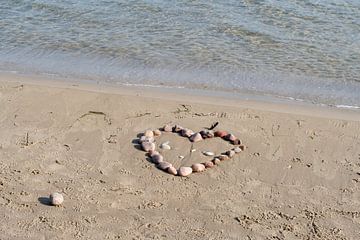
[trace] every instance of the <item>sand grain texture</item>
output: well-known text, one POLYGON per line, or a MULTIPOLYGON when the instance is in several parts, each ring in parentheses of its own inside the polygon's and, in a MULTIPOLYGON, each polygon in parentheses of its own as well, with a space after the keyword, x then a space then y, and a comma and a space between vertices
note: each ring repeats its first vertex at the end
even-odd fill
MULTIPOLYGON (((210 104, 188 103, 130 96, 92 92, 70 89, 0 82, 0 239, 360 239, 360 122, 328 119, 261 111, 238 107, 214 106, 210 104), (229 131, 240 138, 248 148, 235 157, 201 173, 196 173, 184 178, 173 176, 157 169, 136 145, 137 135, 147 129, 162 127, 167 123, 176 124, 198 131, 218 121, 218 129, 229 131), (66 201, 59 207, 48 206, 45 197, 53 191, 62 192, 66 201)), ((157 144, 170 140, 172 150, 162 152, 165 159, 177 167, 210 160, 201 151, 212 151, 217 154, 230 149, 231 145, 219 139, 207 139, 193 145, 198 151, 191 152, 191 141, 172 133, 165 133, 157 138, 157 144), (178 159, 179 154, 186 157, 182 160, 178 159)))

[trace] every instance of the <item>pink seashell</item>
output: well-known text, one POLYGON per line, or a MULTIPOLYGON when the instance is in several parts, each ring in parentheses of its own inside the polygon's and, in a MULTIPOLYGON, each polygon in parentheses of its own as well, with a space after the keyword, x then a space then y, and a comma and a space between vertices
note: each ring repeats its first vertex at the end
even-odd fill
POLYGON ((210 168, 214 167, 214 163, 210 161, 206 162, 202 164, 207 168, 210 168))
POLYGON ((235 141, 237 138, 236 139, 235 135, 231 134, 229 134, 225 136, 225 139, 231 141, 235 141))
POLYGON ((172 164, 164 161, 162 162, 160 162, 160 163, 156 165, 156 167, 164 171, 165 171, 169 168, 172 167, 172 164))
POLYGON ((191 141, 193 142, 197 142, 203 140, 203 139, 200 133, 194 133, 190 138, 191 141))
POLYGON ((152 154, 151 157, 152 162, 156 164, 158 164, 162 162, 163 162, 163 156, 159 154, 152 154))
POLYGON ((192 172, 192 168, 190 167, 180 167, 178 171, 178 175, 180 176, 184 176, 182 177, 190 175, 192 172))
POLYGON ((215 137, 221 137, 222 138, 226 136, 227 134, 228 136, 228 132, 224 131, 219 131, 221 130, 217 131, 214 133, 215 137))
POLYGON ((154 135, 153 131, 148 129, 148 131, 147 129, 144 133, 144 136, 149 137, 154 137, 154 135))
POLYGON ((191 168, 192 168, 193 172, 201 172, 205 170, 205 166, 203 164, 199 163, 194 163, 196 164, 193 164, 191 168))
POLYGON ((142 149, 147 152, 152 151, 156 150, 155 149, 155 144, 151 142, 142 142, 141 145, 142 149))
POLYGON ((168 168, 167 171, 168 173, 173 175, 177 175, 177 171, 176 168, 175 168, 172 166, 168 168))

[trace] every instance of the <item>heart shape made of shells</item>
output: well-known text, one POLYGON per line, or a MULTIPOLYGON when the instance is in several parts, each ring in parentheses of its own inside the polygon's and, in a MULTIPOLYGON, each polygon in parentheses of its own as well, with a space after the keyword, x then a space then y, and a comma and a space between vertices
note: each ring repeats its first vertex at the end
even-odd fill
MULTIPOLYGON (((230 159, 246 149, 245 145, 242 144, 241 140, 232 134, 224 131, 203 130, 199 132, 194 132, 190 129, 184 128, 178 125, 172 126, 167 124, 162 128, 154 130, 146 130, 142 135, 139 140, 141 147, 148 155, 157 168, 175 176, 187 176, 194 172, 203 172, 206 168, 211 168, 217 165, 222 161, 230 159), (170 163, 164 160, 164 158, 156 149, 155 141, 155 137, 160 136, 163 132, 171 132, 179 134, 180 136, 188 138, 192 142, 198 142, 203 140, 209 138, 219 137, 229 142, 235 146, 235 147, 217 156, 216 156, 211 152, 203 152, 203 154, 209 156, 213 156, 213 160, 202 163, 196 163, 189 167, 187 166, 181 166, 178 170, 170 163)), ((161 146, 164 149, 171 149, 166 143, 161 146)))

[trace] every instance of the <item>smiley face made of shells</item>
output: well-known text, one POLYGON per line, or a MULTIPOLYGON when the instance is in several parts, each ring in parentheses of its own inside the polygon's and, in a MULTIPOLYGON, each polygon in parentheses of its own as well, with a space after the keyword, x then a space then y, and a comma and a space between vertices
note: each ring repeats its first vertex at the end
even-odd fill
MULTIPOLYGON (((208 168, 211 168, 218 164, 222 161, 230 159, 240 152, 244 151, 246 147, 242 144, 241 140, 236 137, 232 134, 225 131, 221 131, 205 130, 198 132, 194 132, 190 129, 184 128, 178 125, 173 126, 169 125, 165 125, 163 128, 154 130, 146 130, 142 135, 139 140, 141 147, 148 155, 157 168, 175 176, 187 176, 194 172, 201 172, 208 168), (164 160, 164 158, 159 152, 154 149, 156 148, 155 141, 155 137, 160 136, 164 132, 171 132, 179 134, 180 136, 188 138, 192 142, 198 142, 203 140, 209 138, 219 137, 230 142, 235 147, 217 156, 214 156, 212 160, 202 163, 194 163, 191 167, 185 166, 181 166, 178 170, 170 163, 164 160)), ((204 152, 205 155, 209 156, 213 156, 214 154, 210 152, 204 152)), ((170 147, 166 145, 168 144, 163 144, 163 147, 170 147)))

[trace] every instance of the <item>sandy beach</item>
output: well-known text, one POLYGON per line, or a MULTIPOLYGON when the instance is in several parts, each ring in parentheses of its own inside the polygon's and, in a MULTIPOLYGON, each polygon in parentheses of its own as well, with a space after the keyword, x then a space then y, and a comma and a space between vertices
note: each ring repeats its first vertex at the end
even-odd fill
MULTIPOLYGON (((171 93, 163 94, 140 89, 108 91, 64 84, 53 85, 26 83, 20 79, 10 80, 1 78, 0 86, 0 239, 244 239, 360 239, 360 113, 333 109, 220 99, 202 96, 184 96, 171 93), (159 128, 167 124, 177 124, 198 131, 210 126, 215 122, 219 122, 217 129, 226 130, 240 137, 248 149, 235 157, 201 173, 195 173, 187 177, 172 176, 157 169, 137 146, 138 135, 146 130, 159 128), (61 207, 50 206, 44 202, 51 192, 61 192, 65 200, 61 207)), ((198 151, 180 161, 178 155, 186 155, 192 144, 187 139, 167 132, 157 139, 157 145, 168 140, 173 149, 163 152, 165 158, 177 167, 207 160, 202 151, 211 150, 218 154, 232 145, 215 137, 192 145, 198 151)))

